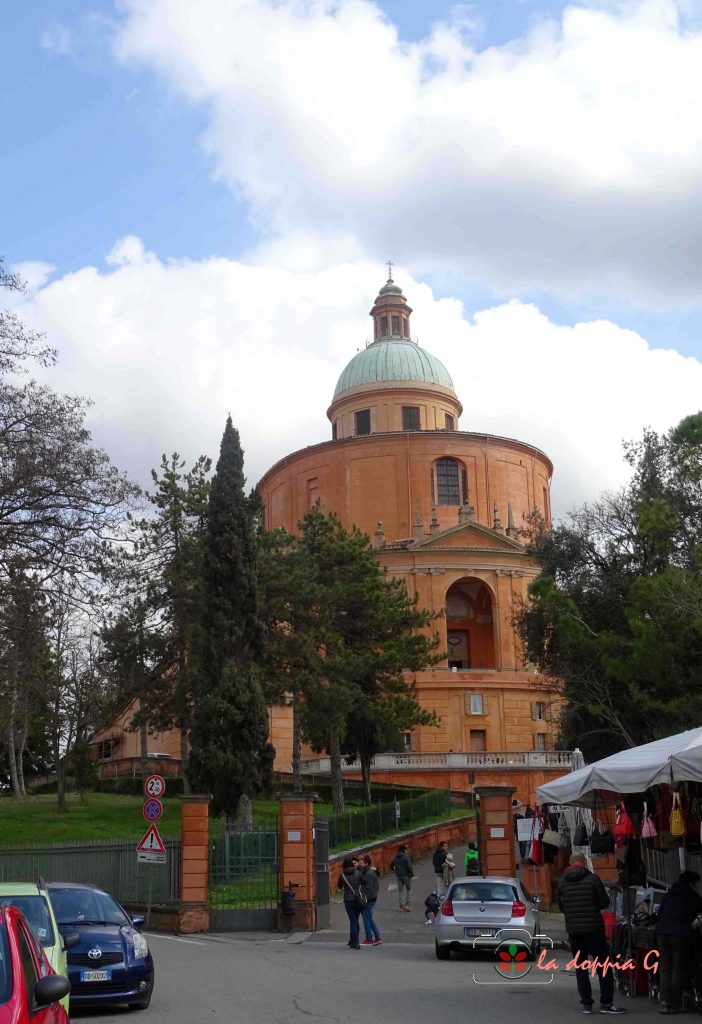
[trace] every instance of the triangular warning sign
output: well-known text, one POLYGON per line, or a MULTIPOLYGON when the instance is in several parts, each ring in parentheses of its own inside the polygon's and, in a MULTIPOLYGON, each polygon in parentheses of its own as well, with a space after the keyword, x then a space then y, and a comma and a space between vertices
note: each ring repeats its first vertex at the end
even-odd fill
POLYGON ((152 823, 136 847, 137 852, 166 853, 165 846, 155 824, 152 823))

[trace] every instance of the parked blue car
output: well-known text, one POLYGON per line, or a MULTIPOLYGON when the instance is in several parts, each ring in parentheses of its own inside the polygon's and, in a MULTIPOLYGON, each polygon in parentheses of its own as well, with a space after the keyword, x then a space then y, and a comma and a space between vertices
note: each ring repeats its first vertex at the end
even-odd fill
POLYGON ((68 973, 71 984, 70 1008, 91 1005, 101 1006, 127 1003, 131 1009, 144 1009, 149 1006, 154 986, 154 964, 145 938, 138 929, 144 917, 130 917, 108 893, 96 886, 55 882, 48 885, 49 894, 60 931, 80 933, 80 943, 71 949, 68 955, 68 973))

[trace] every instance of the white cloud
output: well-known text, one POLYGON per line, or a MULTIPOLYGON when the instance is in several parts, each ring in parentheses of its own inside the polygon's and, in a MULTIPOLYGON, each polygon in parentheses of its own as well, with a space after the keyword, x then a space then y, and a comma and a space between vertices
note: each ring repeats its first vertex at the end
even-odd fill
POLYGON ((51 21, 45 28, 41 34, 40 39, 40 44, 43 49, 55 54, 63 56, 67 55, 71 52, 73 44, 73 35, 70 29, 65 25, 56 21, 51 21))
POLYGON ((120 60, 153 67, 176 93, 205 108, 208 123, 204 138, 216 174, 249 203, 255 225, 270 237, 298 232, 326 237, 353 236, 375 257, 387 254, 414 266, 451 267, 475 278, 482 277, 507 295, 529 287, 578 298, 589 291, 619 296, 644 306, 696 303, 702 295, 699 267, 702 257, 702 31, 680 23, 676 0, 624 0, 593 5, 584 0, 565 8, 560 21, 540 22, 527 36, 507 45, 475 51, 465 17, 437 26, 421 44, 405 44, 374 2, 360 0, 123 0, 114 45, 120 60))
MULTIPOLYGON (((97 440, 108 448, 116 462, 144 481, 162 453, 178 450, 190 460, 202 452, 215 456, 228 411, 241 432, 251 484, 276 460, 303 446, 331 438, 326 413, 338 375, 369 336, 369 308, 382 280, 375 265, 360 259, 309 270, 215 259, 164 263, 132 236, 113 247, 107 272, 91 267, 60 277, 21 301, 22 312, 61 351, 60 365, 48 375, 56 388, 90 395, 96 401, 89 418, 97 440)), ((663 430, 700 407, 702 363, 674 352, 650 348, 642 337, 604 321, 564 327, 553 324, 533 306, 514 301, 478 313, 470 322, 456 299, 436 300, 428 286, 416 283, 402 267, 394 272, 414 309, 413 329, 423 346, 446 363, 464 407, 461 428, 511 436, 543 448, 555 462, 554 509, 561 510, 625 478, 620 439, 638 437, 644 424, 663 430)), ((286 266, 294 261, 279 242, 277 254, 286 266)))

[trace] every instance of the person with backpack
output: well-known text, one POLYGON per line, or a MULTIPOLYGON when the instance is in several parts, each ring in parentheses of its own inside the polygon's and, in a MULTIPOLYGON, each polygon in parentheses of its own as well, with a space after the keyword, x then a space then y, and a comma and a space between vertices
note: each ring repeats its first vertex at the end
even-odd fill
POLYGON ((425 911, 424 913, 426 925, 433 925, 440 910, 441 902, 436 892, 432 892, 425 900, 425 911))
POLYGON ((464 871, 467 876, 480 874, 479 855, 474 842, 470 842, 464 858, 464 871))
POLYGON ((398 888, 399 909, 403 912, 411 912, 410 899, 410 894, 414 873, 411 859, 407 851, 406 845, 401 844, 398 849, 389 866, 394 872, 397 880, 398 888))

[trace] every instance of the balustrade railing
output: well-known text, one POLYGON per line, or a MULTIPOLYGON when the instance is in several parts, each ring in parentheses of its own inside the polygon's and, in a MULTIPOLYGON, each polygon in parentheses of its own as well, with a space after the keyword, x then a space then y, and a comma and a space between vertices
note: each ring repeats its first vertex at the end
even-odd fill
MULTIPOLYGON (((372 761, 372 767, 378 771, 415 770, 472 769, 548 768, 553 767, 572 768, 572 751, 486 751, 482 752, 427 752, 385 753, 376 755, 372 761)), ((301 770, 304 775, 330 774, 331 762, 328 756, 301 760, 301 770)), ((349 763, 342 759, 342 773, 358 773, 361 769, 360 760, 349 763)))

